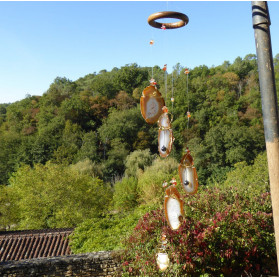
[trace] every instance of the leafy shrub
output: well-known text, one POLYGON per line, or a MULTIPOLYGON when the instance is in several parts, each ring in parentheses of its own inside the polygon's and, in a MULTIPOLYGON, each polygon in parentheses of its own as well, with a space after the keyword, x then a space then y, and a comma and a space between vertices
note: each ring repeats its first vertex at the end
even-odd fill
POLYGON ((71 241, 70 242, 71 248, 74 253, 81 253, 105 250, 115 250, 124 248, 124 244, 123 240, 130 234, 140 218, 142 217, 149 208, 145 206, 139 206, 135 211, 126 213, 116 214, 107 214, 101 217, 88 220, 85 221, 75 229, 74 233, 71 237, 71 241))
POLYGON ((232 185, 238 186, 240 191, 242 190, 242 194, 251 195, 255 195, 255 191, 257 194, 264 192, 269 191, 269 178, 267 162, 267 158, 266 151, 258 155, 255 159, 253 165, 248 165, 244 162, 237 163, 234 170, 228 173, 227 178, 224 184, 224 187, 228 187, 232 185))
POLYGON ((167 233, 168 243, 168 252, 170 260, 170 267, 164 272, 164 276, 246 276, 275 275, 277 271, 276 262, 276 255, 272 216, 270 194, 266 193, 256 196, 251 200, 241 196, 235 187, 223 192, 216 188, 202 190, 194 196, 184 196, 185 204, 185 217, 181 226, 177 231, 172 231, 166 224, 162 209, 158 209, 144 215, 139 221, 132 234, 126 241, 126 248, 123 258, 123 276, 163 276, 156 264, 156 254, 162 232, 167 233))
POLYGON ((70 167, 73 171, 77 171, 82 174, 91 175, 89 176, 101 178, 103 177, 103 170, 104 166, 95 162, 90 160, 90 159, 87 158, 74 164, 70 165, 70 167))
POLYGON ((158 158, 153 161, 152 165, 146 168, 144 172, 138 175, 138 181, 139 201, 140 203, 153 204, 160 204, 164 195, 164 191, 162 189, 162 184, 164 180, 169 181, 174 175, 178 180, 178 162, 173 158, 169 157, 165 159, 158 158))
POLYGON ((151 155, 149 148, 144 150, 137 150, 133 152, 132 152, 126 157, 125 164, 126 169, 125 170, 125 175, 129 177, 132 176, 136 176, 138 169, 144 170, 147 167, 151 165, 154 158, 154 155, 151 155))
POLYGON ((111 190, 103 184, 102 180, 77 172, 66 166, 48 163, 45 165, 37 164, 32 168, 25 165, 19 168, 17 172, 10 178, 9 194, 13 202, 12 210, 17 211, 19 221, 17 229, 35 229, 48 228, 73 227, 80 223, 85 219, 95 217, 101 214, 107 210, 111 200, 111 190))
POLYGON ((129 178, 124 177, 122 180, 115 183, 114 188, 115 189, 113 197, 114 207, 119 210, 129 210, 135 208, 137 204, 137 196, 138 198, 137 189, 137 179, 133 177, 129 177, 129 178))

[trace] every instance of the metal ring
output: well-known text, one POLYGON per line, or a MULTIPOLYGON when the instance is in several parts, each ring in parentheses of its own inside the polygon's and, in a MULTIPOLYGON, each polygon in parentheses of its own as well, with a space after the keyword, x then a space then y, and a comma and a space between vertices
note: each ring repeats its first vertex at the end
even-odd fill
POLYGON ((153 27, 158 28, 162 28, 164 25, 166 29, 174 29, 182 27, 188 24, 189 20, 189 19, 185 14, 177 12, 170 11, 166 11, 164 12, 158 12, 153 14, 148 17, 148 23, 153 27), (163 18, 171 18, 180 19, 180 21, 172 23, 160 23, 155 20, 161 19, 163 18))

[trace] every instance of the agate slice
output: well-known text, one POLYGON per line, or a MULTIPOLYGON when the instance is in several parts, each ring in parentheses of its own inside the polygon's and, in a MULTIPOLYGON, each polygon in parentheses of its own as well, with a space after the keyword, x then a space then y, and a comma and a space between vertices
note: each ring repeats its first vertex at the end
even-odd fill
POLYGON ((191 156, 189 151, 187 149, 187 152, 183 157, 180 163, 179 168, 179 175, 182 186, 186 193, 192 195, 196 193, 198 189, 198 178, 196 169, 194 166, 194 164, 192 156, 191 156))
POLYGON ((157 252, 157 257, 156 261, 158 266, 161 271, 165 271, 168 268, 169 264, 169 258, 167 253, 165 252, 159 252, 158 254, 157 252))
POLYGON ((158 121, 159 128, 158 137, 158 150, 161 157, 166 157, 170 154, 172 146, 174 140, 173 133, 171 127, 171 122, 168 116, 167 110, 166 106, 165 109, 163 108, 164 113, 161 115, 158 121))
POLYGON ((142 94, 143 94, 140 99, 140 103, 141 113, 146 122, 150 124, 153 124, 157 122, 162 113, 162 109, 165 105, 165 102, 161 94, 154 85, 150 85, 143 90, 142 94))
POLYGON ((159 128, 158 141, 158 149, 160 156, 164 158, 168 156, 170 154, 172 146, 174 139, 173 134, 171 129, 165 130, 160 130, 159 128))
POLYGON ((163 112, 160 117, 158 121, 158 124, 161 129, 171 129, 171 122, 168 115, 168 109, 165 107, 162 108, 163 112))
POLYGON ((165 214, 167 221, 170 226, 172 230, 177 230, 180 226, 183 219, 183 202, 180 197, 180 195, 178 191, 175 186, 171 186, 166 190, 165 203, 164 201, 165 214))

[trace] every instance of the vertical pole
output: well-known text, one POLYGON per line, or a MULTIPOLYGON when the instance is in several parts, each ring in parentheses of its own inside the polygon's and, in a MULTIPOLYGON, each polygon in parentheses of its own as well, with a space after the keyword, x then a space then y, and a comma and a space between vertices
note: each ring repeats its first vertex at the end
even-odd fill
POLYGON ((187 130, 189 127, 189 119, 191 118, 188 117, 189 107, 189 100, 188 85, 188 74, 186 74, 187 78, 187 92, 186 90, 187 94, 187 101, 188 105, 187 116, 188 120, 187 118, 188 121, 187 122, 187 130))
POLYGON ((279 261, 279 128, 277 100, 272 53, 270 33, 269 27, 271 23, 270 22, 268 6, 266 1, 252 1, 252 15, 255 38, 257 57, 259 76, 263 118, 268 165, 273 215, 274 226, 277 255, 277 265, 279 261))

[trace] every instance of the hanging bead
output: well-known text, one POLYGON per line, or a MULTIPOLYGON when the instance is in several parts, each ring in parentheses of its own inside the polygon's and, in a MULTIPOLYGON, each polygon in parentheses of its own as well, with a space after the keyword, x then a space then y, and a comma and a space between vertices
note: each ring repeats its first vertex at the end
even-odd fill
POLYGON ((177 182, 175 178, 173 177, 171 181, 169 182, 174 186, 178 185, 177 184, 177 182))
POLYGON ((172 104, 174 102, 174 98, 172 96, 171 100, 172 104))
POLYGON ((156 79, 153 79, 153 78, 149 80, 150 84, 152 85, 156 85, 158 83, 154 80, 156 79))
POLYGON ((165 105, 162 109, 163 111, 163 113, 168 113, 168 109, 165 105))

